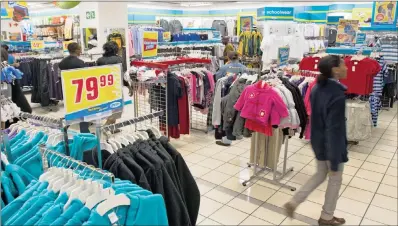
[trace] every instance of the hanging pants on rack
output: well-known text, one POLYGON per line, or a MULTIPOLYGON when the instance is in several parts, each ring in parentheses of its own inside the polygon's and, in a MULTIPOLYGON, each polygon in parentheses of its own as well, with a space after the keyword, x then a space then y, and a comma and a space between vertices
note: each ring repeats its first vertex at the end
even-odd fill
POLYGON ((258 162, 260 168, 265 166, 271 169, 275 169, 278 167, 274 165, 274 160, 276 157, 278 163, 283 140, 283 133, 281 129, 278 128, 274 129, 274 127, 272 132, 273 136, 269 137, 261 133, 254 132, 251 138, 250 161, 250 163, 254 163, 258 162), (256 147, 256 138, 257 140, 257 157, 258 161, 254 159, 256 147), (266 158, 264 158, 266 151, 268 145, 268 150, 266 158))

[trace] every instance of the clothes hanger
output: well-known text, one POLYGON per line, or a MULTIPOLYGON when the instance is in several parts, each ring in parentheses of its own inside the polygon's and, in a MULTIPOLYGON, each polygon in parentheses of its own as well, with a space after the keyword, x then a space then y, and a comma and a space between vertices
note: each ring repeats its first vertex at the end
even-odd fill
MULTIPOLYGON (((77 181, 76 185, 71 188, 67 189, 67 194, 69 190, 70 191, 69 196, 69 198, 64 207, 64 211, 69 207, 72 201, 73 200, 78 198, 81 193, 85 191, 88 187, 89 184, 83 178, 79 178, 77 181)), ((84 174, 84 171, 87 167, 88 165, 87 164, 83 162, 83 164, 85 167, 82 171, 84 174)), ((80 177, 80 174, 79 175, 80 177)))
POLYGON ((96 209, 99 215, 102 216, 109 211, 114 208, 121 206, 129 206, 131 203, 130 199, 124 194, 120 194, 116 195, 112 194, 104 201, 98 205, 96 209))
MULTIPOLYGON (((99 184, 98 190, 91 195, 86 200, 85 206, 90 210, 92 209, 98 204, 112 196, 115 195, 115 191, 110 187, 105 189, 104 190, 102 184, 99 184)), ((105 175, 105 173, 101 179, 102 180, 105 175)))
POLYGON ((78 199, 82 201, 83 204, 85 204, 88 197, 90 197, 90 195, 94 194, 96 185, 95 185, 93 180, 94 172, 97 170, 94 167, 89 165, 88 167, 91 171, 91 178, 87 179, 86 181, 87 185, 87 189, 80 194, 79 195, 78 199))

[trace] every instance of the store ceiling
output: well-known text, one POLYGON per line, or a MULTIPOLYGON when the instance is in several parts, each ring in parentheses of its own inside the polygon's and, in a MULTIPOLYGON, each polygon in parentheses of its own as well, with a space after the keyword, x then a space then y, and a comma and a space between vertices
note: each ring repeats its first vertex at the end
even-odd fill
MULTIPOLYGON (((210 9, 208 8, 223 10, 221 9, 246 8, 253 8, 266 6, 299 6, 312 5, 341 4, 366 3, 370 3, 357 0, 352 0, 344 2, 336 2, 332 0, 327 0, 316 2, 309 0, 290 0, 286 1, 264 0, 242 0, 236 1, 214 0, 201 2, 192 0, 178 1, 163 0, 149 1, 129 0, 129 7, 149 8, 148 7, 149 4, 151 8, 180 9, 193 10, 210 9)), ((29 0, 28 3, 29 9, 34 11, 39 10, 45 10, 54 8, 53 1, 43 1, 29 0)), ((96 0, 99 1, 111 1, 109 0, 96 0)))

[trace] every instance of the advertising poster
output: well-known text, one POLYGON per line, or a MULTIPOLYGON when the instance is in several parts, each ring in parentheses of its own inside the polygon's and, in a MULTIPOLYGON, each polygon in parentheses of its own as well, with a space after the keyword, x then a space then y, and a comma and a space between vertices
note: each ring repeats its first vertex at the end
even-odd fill
POLYGON ((364 33, 358 33, 357 36, 356 40, 356 44, 365 44, 366 38, 366 34, 364 33))
POLYGON ((63 70, 61 73, 65 110, 65 119, 68 125, 82 121, 88 121, 109 116, 113 113, 121 112, 123 108, 122 74, 121 69, 121 64, 117 64, 115 65, 99 66, 68 70, 63 70))
POLYGON ((354 8, 352 11, 352 19, 354 20, 358 20, 359 22, 359 26, 362 27, 369 27, 371 26, 372 12, 372 8, 354 8))
POLYGON ((154 31, 144 31, 143 34, 142 53, 142 57, 144 58, 148 58, 157 56, 158 42, 158 32, 154 31))
POLYGON ((279 48, 278 49, 278 66, 283 66, 288 64, 290 48, 288 47, 281 47, 279 48))
POLYGON ((247 31, 251 31, 253 26, 253 17, 251 16, 241 16, 240 19, 240 31, 242 32, 247 31))
POLYGON ((338 26, 337 31, 336 43, 343 44, 355 44, 356 42, 356 35, 359 29, 359 21, 357 20, 352 20, 340 19, 339 22, 338 26))
POLYGON ((396 18, 397 2, 395 1, 376 1, 375 3, 374 1, 373 23, 379 25, 392 25, 396 23, 396 18))
POLYGON ((1 5, 2 11, 2 18, 12 19, 12 20, 16 22, 20 22, 25 19, 29 19, 29 16, 28 9, 26 1, 2 1, 1 5), (3 13, 3 8, 5 9, 3 13))

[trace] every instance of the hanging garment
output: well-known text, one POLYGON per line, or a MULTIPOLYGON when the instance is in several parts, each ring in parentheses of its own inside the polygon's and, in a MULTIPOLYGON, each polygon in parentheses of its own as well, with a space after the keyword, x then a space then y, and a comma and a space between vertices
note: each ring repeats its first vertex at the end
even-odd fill
POLYGON ((169 21, 169 30, 173 36, 173 34, 180 34, 182 32, 183 28, 183 27, 180 21, 178 20, 173 20, 169 21))
POLYGON ((187 89, 184 78, 180 77, 178 77, 180 83, 181 89, 181 96, 178 100, 178 105, 179 125, 179 130, 180 134, 189 134, 190 121, 189 116, 189 109, 188 96, 187 89))
POLYGON ((258 163, 260 167, 268 167, 271 169, 276 170, 279 160, 280 151, 282 146, 283 138, 283 133, 281 129, 277 128, 273 128, 272 136, 267 136, 261 133, 256 132, 252 135, 251 139, 250 158, 250 163, 254 163, 254 164, 258 163), (256 147, 257 149, 257 160, 255 160, 255 153, 256 147), (256 146, 256 139, 257 140, 257 148, 256 146), (275 163, 275 158, 276 160, 276 166, 275 163))
POLYGON ((212 22, 212 26, 211 28, 215 29, 220 32, 221 36, 228 36, 228 32, 227 28, 228 30, 227 23, 223 20, 215 20, 212 22))

